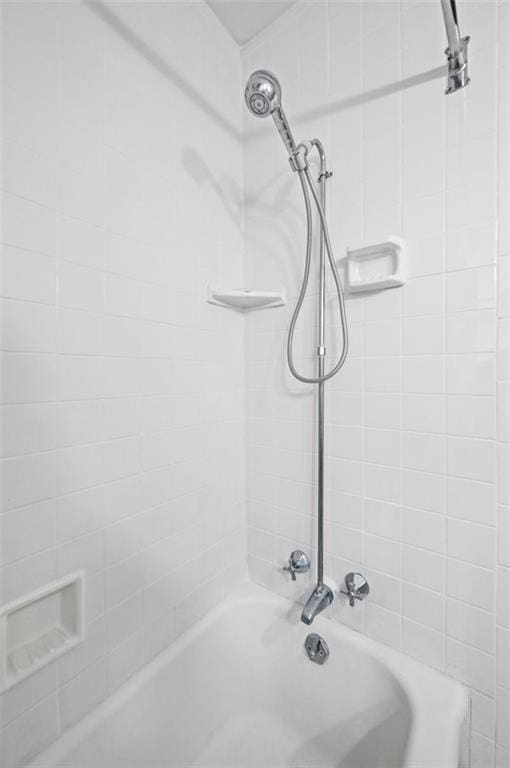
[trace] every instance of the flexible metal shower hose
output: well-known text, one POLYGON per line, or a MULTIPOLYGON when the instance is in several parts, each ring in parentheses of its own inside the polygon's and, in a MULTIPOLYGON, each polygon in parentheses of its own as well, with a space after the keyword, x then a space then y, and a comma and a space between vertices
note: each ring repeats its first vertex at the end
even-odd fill
POLYGON ((342 367, 348 354, 348 333, 344 297, 341 283, 332 250, 325 214, 316 191, 308 168, 298 172, 305 203, 307 226, 306 257, 303 278, 300 291, 289 327, 287 342, 287 359, 290 370, 295 378, 305 383, 318 384, 331 379, 342 367), (338 299, 343 343, 342 352, 336 364, 329 372, 317 377, 307 377, 300 374, 295 368, 293 358, 293 343, 295 328, 306 293, 310 274, 312 251, 312 226, 311 207, 308 187, 311 191, 320 220, 321 235, 324 239, 325 245, 338 299))

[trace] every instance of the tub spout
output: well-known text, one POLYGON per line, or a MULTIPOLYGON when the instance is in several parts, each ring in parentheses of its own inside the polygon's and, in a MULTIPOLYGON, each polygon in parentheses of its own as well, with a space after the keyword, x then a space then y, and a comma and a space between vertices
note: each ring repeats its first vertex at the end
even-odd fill
POLYGON ((301 617, 302 622, 309 625, 313 622, 314 618, 333 602, 334 596, 332 590, 326 585, 322 583, 317 584, 309 598, 302 612, 301 617))

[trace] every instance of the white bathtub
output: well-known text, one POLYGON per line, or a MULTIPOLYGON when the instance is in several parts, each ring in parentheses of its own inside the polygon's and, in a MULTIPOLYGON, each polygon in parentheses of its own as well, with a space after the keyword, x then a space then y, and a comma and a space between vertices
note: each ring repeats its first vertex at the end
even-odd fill
POLYGON ((303 642, 310 629, 299 621, 300 607, 249 583, 187 633, 117 693, 33 762, 32 766, 134 766, 146 768, 150 766, 198 766, 270 768, 372 768, 422 767, 427 768, 458 768, 460 732, 467 715, 468 699, 465 690, 457 683, 416 662, 324 617, 317 617, 312 629, 326 637, 331 656, 324 666, 311 663, 305 654, 303 642))

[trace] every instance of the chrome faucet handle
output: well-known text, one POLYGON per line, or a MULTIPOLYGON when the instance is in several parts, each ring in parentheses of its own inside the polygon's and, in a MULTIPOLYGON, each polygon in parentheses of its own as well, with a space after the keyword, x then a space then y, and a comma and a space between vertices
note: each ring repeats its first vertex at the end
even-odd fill
POLYGON ((341 589, 341 593, 348 595, 349 599, 349 603, 352 608, 355 604, 355 600, 364 600, 369 593, 369 585, 363 574, 356 572, 350 572, 345 577, 345 589, 341 589))
POLYGON ((290 555, 288 559, 288 565, 283 567, 283 570, 287 571, 290 573, 292 581, 296 581, 296 573, 306 573, 310 568, 310 561, 307 555, 302 550, 294 550, 290 555))

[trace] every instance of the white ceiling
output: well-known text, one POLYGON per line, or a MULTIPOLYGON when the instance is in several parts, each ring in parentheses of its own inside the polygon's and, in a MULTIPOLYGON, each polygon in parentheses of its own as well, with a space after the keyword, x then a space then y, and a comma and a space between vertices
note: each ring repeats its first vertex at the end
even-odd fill
POLYGON ((293 4, 295 0, 206 0, 215 14, 239 45, 243 45, 260 31, 270 24, 283 12, 293 4))

